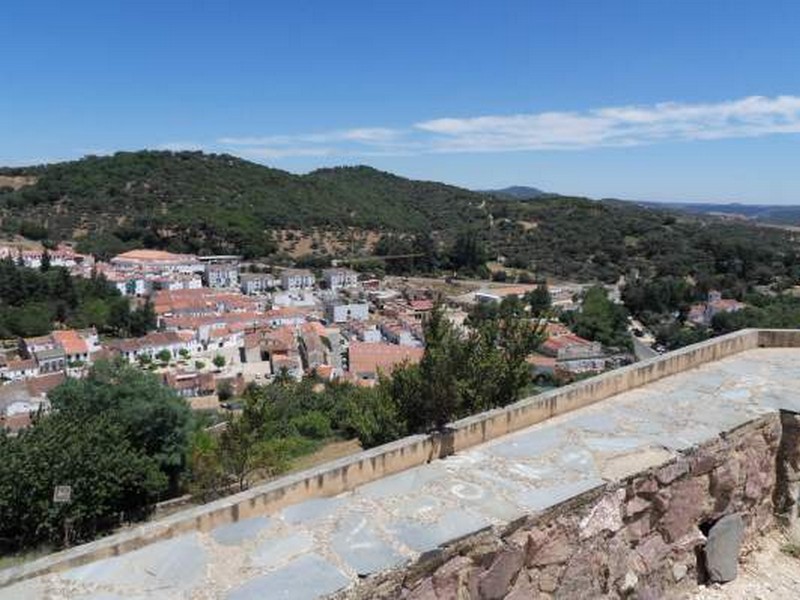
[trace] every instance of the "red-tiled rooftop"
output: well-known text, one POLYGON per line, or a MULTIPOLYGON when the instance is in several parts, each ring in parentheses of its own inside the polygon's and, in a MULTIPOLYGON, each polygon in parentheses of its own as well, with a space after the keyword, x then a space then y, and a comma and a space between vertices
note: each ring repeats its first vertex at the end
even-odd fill
POLYGON ((58 331, 53 331, 52 336, 61 346, 67 355, 84 354, 88 353, 88 346, 85 340, 74 330, 56 330, 58 331))
POLYGON ((383 343, 352 342, 349 349, 350 371, 356 373, 376 373, 380 371, 389 375, 395 368, 405 362, 416 363, 420 361, 424 352, 422 348, 383 343))

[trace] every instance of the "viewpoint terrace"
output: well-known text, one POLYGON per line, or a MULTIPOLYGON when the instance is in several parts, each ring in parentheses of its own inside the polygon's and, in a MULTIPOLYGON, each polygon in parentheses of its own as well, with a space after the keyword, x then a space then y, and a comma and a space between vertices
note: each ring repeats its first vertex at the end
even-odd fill
POLYGON ((723 516, 739 524, 744 539, 752 539, 773 526, 776 509, 788 520, 795 518, 800 442, 800 331, 744 331, 694 346, 452 424, 444 434, 414 436, 66 551, 0 573, 0 599, 59 597, 82 598, 312 598, 334 594, 343 598, 457 598, 530 598, 542 593, 558 597, 625 597, 650 594, 653 598, 692 583, 708 565, 697 563, 710 539, 709 529, 723 516))

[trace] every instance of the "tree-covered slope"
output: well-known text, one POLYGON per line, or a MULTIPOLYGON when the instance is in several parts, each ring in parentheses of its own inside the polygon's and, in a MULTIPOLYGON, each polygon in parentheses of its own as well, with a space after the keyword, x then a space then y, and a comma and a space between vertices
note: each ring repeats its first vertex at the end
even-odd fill
POLYGON ((229 156, 187 152, 127 152, 29 168, 0 169, 0 176, 35 176, 36 183, 18 189, 0 188, 0 212, 5 230, 59 239, 85 238, 89 245, 142 245, 200 252, 236 251, 252 255, 266 255, 274 248, 271 233, 274 229, 347 226, 404 232, 456 227, 480 216, 481 194, 438 183, 407 180, 366 167, 325 169, 305 175, 296 175, 229 156))
POLYGON ((350 227, 387 233, 437 233, 414 237, 431 243, 415 244, 391 235, 392 254, 417 251, 426 246, 431 253, 453 250, 453 242, 469 228, 469 239, 481 240, 491 257, 503 255, 509 264, 541 274, 580 280, 615 281, 619 276, 651 278, 665 277, 726 278, 728 287, 750 283, 768 283, 777 278, 794 282, 799 274, 798 253, 791 233, 704 215, 693 215, 630 202, 551 196, 523 202, 434 182, 414 181, 363 166, 321 169, 305 175, 296 175, 225 155, 142 151, 28 168, 0 169, 1 181, 16 181, 16 186, 0 187, 0 215, 4 231, 36 238, 80 240, 79 248, 105 256, 132 247, 151 247, 202 253, 230 252, 251 256, 267 256, 276 250, 276 230, 344 229, 350 227))

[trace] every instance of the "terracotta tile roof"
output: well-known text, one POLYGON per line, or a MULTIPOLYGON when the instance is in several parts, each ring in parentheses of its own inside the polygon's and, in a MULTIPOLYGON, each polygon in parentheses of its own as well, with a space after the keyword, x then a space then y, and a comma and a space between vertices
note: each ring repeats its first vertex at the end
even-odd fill
POLYGON ((39 396, 44 396, 53 389, 66 381, 66 376, 64 372, 59 372, 31 378, 26 381, 26 385, 29 391, 30 395, 34 397, 39 396))
POLYGON ((412 300, 409 304, 412 309, 416 311, 429 311, 433 309, 434 305, 433 300, 427 300, 424 299, 420 300, 412 300))
POLYGON ((19 413, 9 416, 0 415, 0 429, 6 429, 12 432, 17 432, 30 426, 32 422, 32 413, 19 413))
POLYGON ((64 330, 60 331, 53 331, 52 336, 61 346, 67 355, 84 354, 88 353, 88 346, 86 343, 75 330, 64 330))
POLYGON ((112 258, 112 262, 115 261, 163 262, 173 262, 177 263, 189 261, 196 261, 197 257, 193 255, 177 254, 164 251, 145 249, 136 249, 120 254, 112 258))
POLYGON ((26 359, 10 361, 8 362, 7 367, 9 371, 28 370, 36 368, 36 361, 32 358, 30 359, 26 359))
POLYGON ((358 374, 376 374, 380 371, 388 375, 398 366, 405 362, 416 363, 421 360, 424 352, 422 348, 382 343, 351 342, 349 350, 349 371, 358 374))
POLYGON ((573 334, 568 334, 564 335, 558 336, 548 338, 542 345, 543 349, 555 353, 560 349, 572 346, 583 346, 591 344, 590 341, 573 334))
POLYGON ((177 332, 152 332, 143 337, 115 340, 108 343, 110 349, 122 352, 135 352, 146 348, 161 347, 171 345, 183 344, 183 341, 177 332))

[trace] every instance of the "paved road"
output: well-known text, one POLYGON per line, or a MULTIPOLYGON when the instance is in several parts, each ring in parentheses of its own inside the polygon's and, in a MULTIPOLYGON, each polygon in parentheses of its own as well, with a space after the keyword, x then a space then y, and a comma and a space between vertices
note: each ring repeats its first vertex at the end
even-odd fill
POLYGON ((637 337, 632 335, 633 344, 634 350, 635 355, 638 360, 644 360, 658 356, 658 353, 648 346, 642 342, 637 337))

